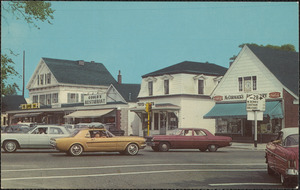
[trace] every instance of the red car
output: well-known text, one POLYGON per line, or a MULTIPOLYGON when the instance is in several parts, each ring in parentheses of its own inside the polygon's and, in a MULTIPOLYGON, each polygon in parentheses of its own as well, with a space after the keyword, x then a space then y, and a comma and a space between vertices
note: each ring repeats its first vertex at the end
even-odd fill
POLYGON ((272 175, 276 173, 280 175, 282 185, 287 186, 293 186, 298 184, 299 160, 299 128, 285 128, 280 131, 276 140, 268 143, 266 146, 266 152, 265 156, 267 165, 267 170, 269 175, 272 175))
POLYGON ((180 128, 175 130, 169 135, 156 135, 147 138, 147 145, 152 147, 153 151, 162 151, 164 152, 170 149, 198 149, 203 152, 208 149, 211 153, 215 151, 219 148, 227 146, 231 146, 232 137, 222 136, 215 136, 206 129, 196 128, 180 128))

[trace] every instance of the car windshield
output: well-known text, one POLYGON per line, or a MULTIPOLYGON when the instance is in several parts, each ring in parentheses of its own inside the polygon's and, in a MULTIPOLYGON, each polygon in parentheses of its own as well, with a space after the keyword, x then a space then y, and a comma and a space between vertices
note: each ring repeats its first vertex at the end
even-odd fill
POLYGON ((180 129, 176 129, 174 130, 169 134, 172 135, 180 135, 180 134, 182 130, 180 129))
POLYGON ((292 134, 294 135, 289 135, 285 140, 284 145, 288 147, 295 146, 299 146, 299 138, 298 134, 292 134))

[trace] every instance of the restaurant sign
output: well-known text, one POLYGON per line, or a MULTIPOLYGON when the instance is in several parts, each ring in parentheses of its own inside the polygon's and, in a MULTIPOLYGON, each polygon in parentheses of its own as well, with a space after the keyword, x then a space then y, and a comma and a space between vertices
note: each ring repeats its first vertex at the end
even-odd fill
POLYGON ((102 93, 102 94, 84 95, 84 105, 97 105, 106 104, 106 93, 102 93))

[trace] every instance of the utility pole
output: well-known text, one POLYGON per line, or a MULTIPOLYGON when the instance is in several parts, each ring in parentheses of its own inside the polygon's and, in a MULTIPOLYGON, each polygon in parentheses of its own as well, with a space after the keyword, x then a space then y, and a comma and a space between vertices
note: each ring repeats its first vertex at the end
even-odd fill
POLYGON ((24 95, 25 83, 25 52, 23 49, 23 86, 22 91, 22 95, 25 99, 24 95))

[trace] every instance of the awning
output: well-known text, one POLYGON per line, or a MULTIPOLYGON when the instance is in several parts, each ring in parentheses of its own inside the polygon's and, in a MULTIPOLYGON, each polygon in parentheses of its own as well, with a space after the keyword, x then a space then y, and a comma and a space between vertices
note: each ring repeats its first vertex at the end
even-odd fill
POLYGON ((92 118, 101 117, 99 116, 105 115, 109 113, 115 109, 104 109, 102 110, 86 110, 76 111, 68 115, 64 116, 64 118, 92 118))
MULTIPOLYGON (((154 104, 156 105, 152 107, 152 110, 155 111, 175 111, 180 109, 180 107, 176 105, 172 104, 154 104)), ((130 111, 138 113, 136 112, 145 112, 146 114, 145 107, 138 107, 136 108, 131 108, 130 111)))
POLYGON ((41 112, 37 112, 35 113, 21 113, 13 115, 14 118, 31 117, 34 117, 39 115, 43 113, 41 112))
MULTIPOLYGON (((205 116, 204 114, 204 118, 224 118, 228 117, 237 118, 247 118, 247 116, 246 103, 224 103, 222 104, 216 104, 205 116)), ((281 102, 277 101, 273 101, 269 102, 266 102, 266 108, 264 113, 264 117, 269 116, 271 119, 276 118, 283 118, 283 114, 281 102)))

